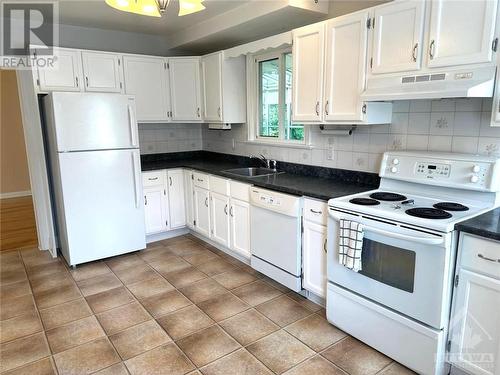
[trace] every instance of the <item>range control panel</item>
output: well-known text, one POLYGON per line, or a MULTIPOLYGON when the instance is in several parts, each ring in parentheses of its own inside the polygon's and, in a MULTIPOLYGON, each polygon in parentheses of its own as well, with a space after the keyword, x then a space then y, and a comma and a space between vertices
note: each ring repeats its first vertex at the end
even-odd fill
POLYGON ((490 191, 500 191, 500 158, 474 155, 443 153, 433 152, 386 152, 382 160, 380 174, 381 177, 425 184, 473 190, 490 191))

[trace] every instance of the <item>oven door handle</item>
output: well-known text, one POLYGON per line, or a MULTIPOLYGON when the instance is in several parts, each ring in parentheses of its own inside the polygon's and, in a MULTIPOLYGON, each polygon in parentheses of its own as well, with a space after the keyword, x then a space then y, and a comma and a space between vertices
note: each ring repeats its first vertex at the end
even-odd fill
MULTIPOLYGON (((430 245, 438 245, 444 243, 445 239, 444 237, 434 237, 436 238, 424 237, 413 236, 402 234, 396 233, 364 225, 364 232, 370 232, 386 236, 392 238, 398 239, 430 245)), ((330 211, 331 216, 339 222, 342 218, 334 214, 330 211)))

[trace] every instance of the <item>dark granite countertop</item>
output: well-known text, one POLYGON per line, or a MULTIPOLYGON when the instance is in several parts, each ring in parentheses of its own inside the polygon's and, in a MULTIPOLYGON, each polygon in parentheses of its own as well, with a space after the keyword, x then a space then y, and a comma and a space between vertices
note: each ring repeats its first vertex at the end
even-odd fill
POLYGON ((500 207, 465 221, 457 224, 455 227, 457 230, 477 235, 483 237, 500 241, 500 207))
POLYGON ((286 172, 276 175, 255 177, 251 178, 242 176, 237 176, 223 172, 225 170, 242 167, 251 166, 259 162, 245 157, 202 151, 169 154, 141 155, 141 163, 143 171, 174 168, 190 168, 204 172, 248 183, 256 186, 294 195, 311 197, 323 200, 370 190, 378 187, 379 183, 378 175, 371 173, 351 171, 281 162, 278 162, 278 170, 286 172))

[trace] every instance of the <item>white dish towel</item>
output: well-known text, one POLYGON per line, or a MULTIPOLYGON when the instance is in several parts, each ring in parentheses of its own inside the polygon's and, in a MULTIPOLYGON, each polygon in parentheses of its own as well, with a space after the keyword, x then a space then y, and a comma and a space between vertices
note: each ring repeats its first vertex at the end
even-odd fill
POLYGON ((364 233, 363 230, 363 225, 354 221, 342 219, 340 221, 339 255, 339 263, 344 266, 356 272, 362 271, 362 264, 361 259, 364 233))

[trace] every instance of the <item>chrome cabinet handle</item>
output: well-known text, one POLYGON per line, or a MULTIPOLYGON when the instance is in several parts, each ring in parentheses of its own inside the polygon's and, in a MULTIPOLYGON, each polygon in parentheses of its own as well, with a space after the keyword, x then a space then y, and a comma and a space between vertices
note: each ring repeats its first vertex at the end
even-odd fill
POLYGON ((231 217, 234 217, 233 210, 234 207, 232 206, 231 205, 230 210, 229 212, 231 217))
POLYGON ((147 205, 147 197, 145 194, 144 199, 144 204, 147 205))
POLYGON ((317 211, 313 209, 310 209, 311 212, 315 214, 322 214, 322 211, 317 211))
POLYGON ((217 114, 218 112, 218 117, 221 118, 221 107, 218 107, 218 111, 217 114))
POLYGON ((429 46, 429 53, 430 59, 433 59, 434 57, 435 49, 434 51, 435 47, 435 40, 432 40, 429 46))
POLYGON ((324 241, 323 248, 324 252, 327 253, 327 239, 326 237, 324 241))
POLYGON ((171 187, 172 185, 172 179, 173 178, 169 177, 169 183, 171 187))
POLYGON ((78 77, 75 77, 76 83, 76 87, 79 87, 79 82, 78 77))
POLYGON ((418 61, 417 60, 418 43, 417 42, 414 46, 414 47, 412 51, 412 57, 414 62, 418 61))
POLYGON ((494 262, 496 263, 500 263, 500 258, 496 259, 491 258, 487 257, 482 254, 479 253, 477 256, 482 259, 488 261, 494 262))
POLYGON ((205 180, 198 178, 197 179, 198 182, 202 182, 205 180))
POLYGON ((329 115, 329 109, 328 111, 329 105, 329 100, 327 100, 325 104, 325 114, 328 115, 329 115))
POLYGON ((148 178, 149 181, 153 181, 158 180, 158 177, 154 177, 156 178, 148 178))
POLYGON ((367 105, 365 104, 363 104, 362 109, 362 113, 365 114, 367 113, 367 105))
POLYGON ((198 106, 197 111, 197 116, 200 117, 200 109, 198 106))
POLYGON ((228 205, 226 204, 224 208, 224 211, 227 217, 228 214, 228 205))
POLYGON ((208 202, 208 196, 205 200, 205 206, 208 207, 209 207, 208 202))
POLYGON ((315 110, 317 115, 319 116, 320 112, 319 114, 319 108, 320 104, 319 101, 317 101, 315 110))
POLYGON ((88 76, 85 77, 86 82, 86 86, 89 87, 89 83, 88 76))

